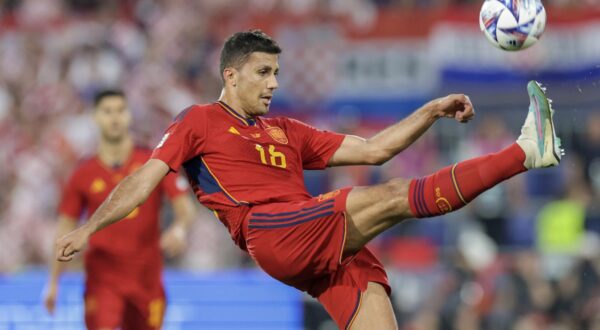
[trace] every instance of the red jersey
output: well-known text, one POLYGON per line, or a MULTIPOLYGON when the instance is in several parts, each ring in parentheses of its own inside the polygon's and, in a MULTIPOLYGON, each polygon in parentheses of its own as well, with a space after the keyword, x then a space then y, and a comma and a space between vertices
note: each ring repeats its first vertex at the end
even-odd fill
MULTIPOLYGON (((177 175, 171 172, 150 195, 145 203, 132 211, 126 218, 119 222, 107 227, 91 236, 85 258, 86 270, 101 271, 126 271, 130 274, 135 273, 140 273, 142 269, 160 270, 162 261, 159 244, 160 232, 159 219, 162 197, 165 193, 172 199, 182 193, 186 192, 187 184, 177 180, 177 175)), ((142 165, 149 159, 151 154, 150 150, 135 147, 128 160, 121 166, 117 168, 111 168, 102 163, 97 156, 84 161, 75 169, 64 188, 59 210, 60 214, 76 219, 93 214, 117 184, 126 176, 142 165)))
POLYGON ((162 140, 154 150, 152 157, 164 161, 174 172, 183 166, 194 191, 200 202, 210 209, 217 211, 217 216, 228 228, 235 242, 243 248, 240 227, 245 208, 238 206, 290 201, 307 200, 311 198, 304 185, 303 169, 323 169, 344 139, 344 135, 316 129, 299 121, 283 117, 246 119, 222 102, 205 105, 193 105, 179 114, 166 132, 162 140))

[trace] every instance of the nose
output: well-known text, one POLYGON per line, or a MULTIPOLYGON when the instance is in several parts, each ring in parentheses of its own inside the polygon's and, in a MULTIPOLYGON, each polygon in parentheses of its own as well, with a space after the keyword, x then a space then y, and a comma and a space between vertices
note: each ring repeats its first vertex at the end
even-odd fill
POLYGON ((274 74, 272 75, 271 75, 267 83, 267 88, 271 90, 274 90, 278 88, 278 83, 277 78, 274 74))

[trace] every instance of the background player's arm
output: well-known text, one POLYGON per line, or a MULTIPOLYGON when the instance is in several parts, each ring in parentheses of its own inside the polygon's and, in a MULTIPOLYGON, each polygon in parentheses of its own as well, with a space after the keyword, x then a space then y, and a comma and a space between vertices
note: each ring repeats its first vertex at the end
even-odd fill
POLYGON ((113 223, 122 219, 126 216, 134 209, 145 201, 158 184, 169 171, 168 165, 162 161, 157 159, 150 159, 144 165, 122 180, 86 223, 82 226, 57 240, 56 252, 58 261, 69 261, 73 258, 74 254, 83 248, 91 234, 113 223))
POLYGON ((433 100, 429 102, 398 123, 388 127, 371 138, 367 139, 351 135, 346 136, 341 145, 328 162, 328 166, 353 165, 379 165, 384 163, 412 144, 438 119, 442 117, 454 118, 460 122, 466 122, 472 118, 474 114, 473 107, 468 97, 462 94, 452 94, 445 97, 433 100))
MULTIPOLYGON (((60 277, 64 269, 65 265, 57 260, 51 259, 50 262, 50 272, 48 282, 44 290, 43 298, 45 307, 50 314, 54 313, 58 291, 58 285, 60 277)), ((77 225, 76 219, 65 215, 60 215, 58 221, 56 235, 56 239, 75 229, 77 225)))
POLYGON ((171 201, 174 213, 174 218, 173 222, 166 231, 162 234, 160 244, 162 249, 168 256, 172 257, 180 253, 185 249, 187 232, 190 226, 195 213, 195 206, 189 194, 185 193, 176 197, 171 201))

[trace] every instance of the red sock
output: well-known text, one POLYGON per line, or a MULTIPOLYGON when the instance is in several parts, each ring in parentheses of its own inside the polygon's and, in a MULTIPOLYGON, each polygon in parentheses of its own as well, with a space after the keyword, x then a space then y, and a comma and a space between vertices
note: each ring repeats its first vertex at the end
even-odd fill
POLYGON ((515 143, 499 152, 461 162, 443 169, 431 175, 418 179, 413 179, 410 184, 409 193, 409 204, 412 212, 417 218, 434 216, 457 210, 467 204, 484 191, 509 178, 526 170, 523 164, 525 160, 525 152, 515 143))

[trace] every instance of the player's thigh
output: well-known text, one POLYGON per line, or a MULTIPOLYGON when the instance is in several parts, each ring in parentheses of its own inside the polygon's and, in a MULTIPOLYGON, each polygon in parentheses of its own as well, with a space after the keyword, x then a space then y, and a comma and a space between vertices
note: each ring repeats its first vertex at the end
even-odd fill
POLYGON ((397 323, 389 297, 382 285, 374 282, 369 282, 367 289, 362 296, 360 307, 349 329, 354 330, 369 330, 373 329, 386 330, 397 329, 397 323))
POLYGON ((410 180, 397 178, 378 185, 355 187, 351 190, 347 198, 346 204, 347 218, 347 234, 344 252, 351 253, 358 251, 369 241, 380 233, 402 220, 413 217, 408 202, 408 193, 410 180))
POLYGON ((124 298, 112 287, 108 285, 94 285, 96 284, 87 286, 85 296, 85 321, 87 329, 91 330, 108 329, 115 329, 121 325, 125 308, 124 298))

